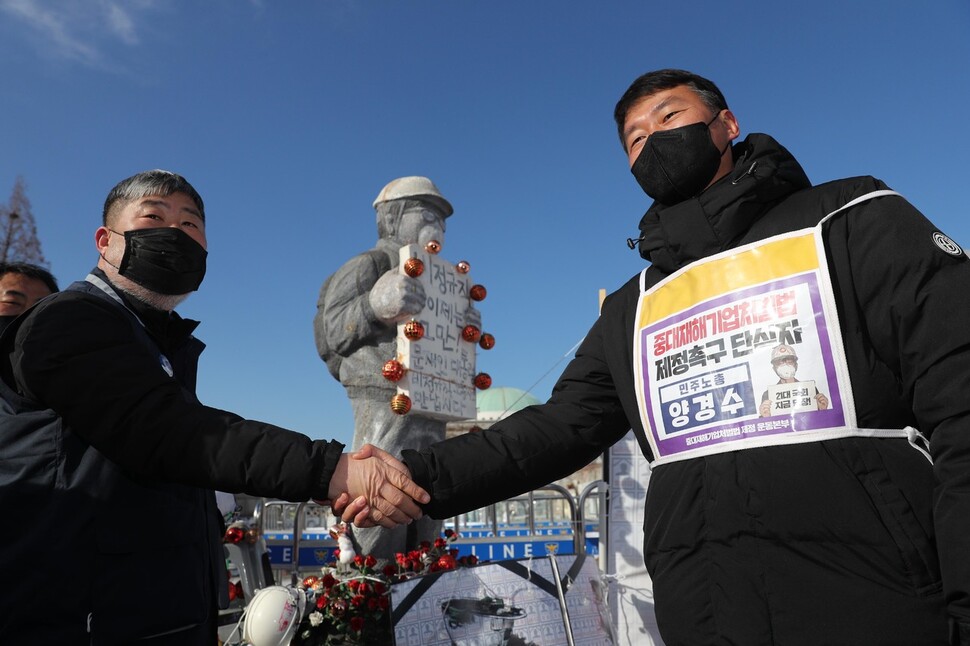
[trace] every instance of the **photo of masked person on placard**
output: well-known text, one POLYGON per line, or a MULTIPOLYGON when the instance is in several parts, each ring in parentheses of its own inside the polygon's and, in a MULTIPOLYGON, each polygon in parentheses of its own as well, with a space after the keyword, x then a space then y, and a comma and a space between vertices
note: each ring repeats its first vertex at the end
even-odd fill
POLYGON ((793 347, 785 344, 780 344, 772 349, 770 362, 772 369, 779 379, 777 383, 769 386, 762 396, 759 408, 759 417, 766 417, 780 415, 788 415, 798 412, 825 410, 829 409, 829 398, 818 389, 814 380, 803 380, 796 377, 798 366, 798 356, 793 347))

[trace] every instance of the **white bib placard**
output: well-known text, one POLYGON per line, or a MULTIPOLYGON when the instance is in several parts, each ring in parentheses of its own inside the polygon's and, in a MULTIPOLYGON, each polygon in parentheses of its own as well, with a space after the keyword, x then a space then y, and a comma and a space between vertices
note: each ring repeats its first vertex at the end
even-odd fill
MULTIPOLYGON (((859 429, 833 291, 826 261, 820 225, 774 237, 695 262, 644 291, 641 275, 641 296, 635 321, 634 370, 641 420, 657 464, 746 448, 816 441, 856 435, 907 438, 907 429, 859 429), (786 362, 796 373, 775 372, 777 367, 786 362)), ((877 191, 845 205, 844 209, 865 200, 895 192, 877 191)))

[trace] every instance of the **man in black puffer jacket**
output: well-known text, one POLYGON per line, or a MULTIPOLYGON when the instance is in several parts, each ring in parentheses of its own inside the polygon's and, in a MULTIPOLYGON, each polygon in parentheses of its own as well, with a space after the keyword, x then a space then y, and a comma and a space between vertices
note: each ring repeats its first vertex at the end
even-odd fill
POLYGON ((132 644, 210 646, 217 641, 217 603, 227 601, 223 529, 213 489, 297 501, 333 499, 343 502, 345 520, 390 527, 422 516, 409 497, 424 494, 403 476, 404 466, 371 446, 352 461, 339 442, 320 440, 200 404, 195 394, 197 362, 204 346, 192 333, 198 323, 181 318, 172 310, 201 284, 206 268, 205 210, 201 196, 181 175, 155 169, 125 179, 109 193, 95 238, 99 258, 97 267, 83 280, 37 303, 7 327, 0 338, 0 514, 6 522, 0 536, 0 644, 132 644), (394 468, 390 485, 368 486, 376 472, 394 468), (66 594, 54 594, 51 587, 69 581, 66 594), (147 581, 150 595, 137 590, 147 581), (368 497, 370 509, 358 503, 368 497))
POLYGON ((771 137, 755 133, 733 145, 740 128, 716 85, 687 71, 663 70, 639 77, 616 106, 615 118, 634 175, 654 202, 641 221, 640 252, 652 264, 612 295, 546 404, 525 409, 481 433, 461 436, 420 452, 403 452, 414 480, 433 494, 425 512, 445 518, 541 486, 588 463, 632 428, 653 468, 645 509, 645 560, 654 584, 658 625, 666 644, 766 644, 921 645, 970 644, 970 428, 970 329, 970 264, 962 250, 898 195, 870 176, 812 186, 796 160, 771 137), (793 348, 811 380, 778 386, 769 355, 781 343, 793 348), (758 418, 763 391, 772 393, 771 416, 758 418), (827 393, 827 407, 817 406, 817 392, 827 393))

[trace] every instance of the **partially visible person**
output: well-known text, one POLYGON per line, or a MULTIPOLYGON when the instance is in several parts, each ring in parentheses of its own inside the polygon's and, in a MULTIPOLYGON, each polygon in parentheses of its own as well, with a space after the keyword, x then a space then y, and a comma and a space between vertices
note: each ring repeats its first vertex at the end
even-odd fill
POLYGON ((58 286, 56 280, 52 274, 44 268, 30 263, 20 262, 0 263, 0 334, 6 328, 8 324, 42 298, 58 291, 58 286))
MULTIPOLYGON (((773 370, 779 379, 775 385, 793 384, 801 381, 795 377, 798 369, 798 357, 794 348, 785 344, 780 344, 772 349, 770 361, 773 370)), ((830 407, 828 397, 811 383, 810 387, 816 390, 802 394, 802 406, 814 406, 815 410, 826 410, 830 407), (805 403, 806 397, 809 401, 805 403)), ((771 416, 772 404, 769 394, 770 389, 764 391, 759 408, 759 417, 765 417, 771 416)), ((785 401, 792 400, 789 395, 785 401)))
POLYGON ((314 441, 304 435, 201 404, 195 394, 197 362, 204 345, 192 335, 198 323, 181 318, 173 309, 200 286, 206 270, 206 216, 202 198, 181 175, 154 169, 121 181, 108 195, 94 240, 99 257, 96 268, 83 280, 41 302, 10 325, 0 340, 0 512, 5 524, 0 536, 0 642, 7 644, 167 644, 212 646, 217 640, 217 607, 227 602, 222 522, 213 490, 298 501, 333 500, 343 509, 343 520, 392 527, 422 517, 412 498, 427 500, 427 494, 408 479, 400 462, 367 445, 353 462, 338 441, 314 441))

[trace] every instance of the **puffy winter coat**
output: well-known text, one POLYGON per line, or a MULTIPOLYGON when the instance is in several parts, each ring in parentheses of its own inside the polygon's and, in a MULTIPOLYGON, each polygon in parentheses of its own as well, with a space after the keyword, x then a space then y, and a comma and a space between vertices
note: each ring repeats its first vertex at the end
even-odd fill
POLYGON ((320 441, 201 405, 194 395, 196 366, 203 344, 190 335, 197 323, 124 299, 97 269, 92 276, 44 300, 12 324, 0 339, 0 515, 5 519, 0 538, 0 643, 133 643, 136 639, 168 633, 172 644, 213 644, 217 593, 226 583, 220 521, 211 489, 298 500, 324 498, 343 445, 320 441))
MULTIPOLYGON (((904 439, 851 438, 735 451, 660 465, 653 470, 646 501, 644 554, 654 585, 658 625, 667 644, 942 644, 970 642, 970 486, 970 326, 970 262, 903 198, 888 195, 850 208, 823 224, 822 233, 833 284, 860 428, 917 428, 929 438, 934 466, 904 439)), ((525 409, 481 433, 458 437, 421 452, 404 452, 415 480, 433 495, 426 512, 441 518, 538 487, 583 466, 632 427, 647 458, 652 458, 640 417, 633 377, 633 329, 640 289, 639 275, 613 293, 546 404, 525 409)), ((782 233, 810 227, 857 196, 886 186, 874 178, 860 177, 812 187, 795 159, 769 136, 753 134, 734 148, 735 170, 698 197, 668 208, 656 203, 641 220, 641 253, 653 263, 646 271, 647 288, 677 270, 707 256, 782 233)))

